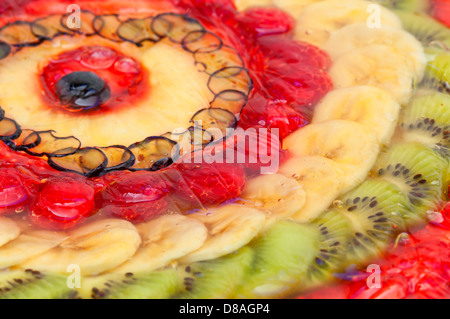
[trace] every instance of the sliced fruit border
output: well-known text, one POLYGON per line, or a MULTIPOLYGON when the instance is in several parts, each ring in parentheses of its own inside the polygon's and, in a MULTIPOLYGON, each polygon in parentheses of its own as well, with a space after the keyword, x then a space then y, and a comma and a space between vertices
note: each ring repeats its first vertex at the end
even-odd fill
MULTIPOLYGON (((184 132, 175 134, 191 134, 192 145, 199 140, 192 135, 202 132, 201 144, 193 148, 204 147, 214 141, 214 136, 207 131, 211 128, 217 128, 224 132, 228 128, 235 128, 238 122, 237 117, 246 105, 253 86, 248 70, 244 66, 244 62, 236 50, 224 44, 219 36, 205 29, 197 20, 185 15, 173 13, 164 13, 151 17, 136 19, 131 18, 123 21, 116 14, 96 15, 88 11, 83 11, 84 20, 80 29, 71 29, 67 24, 68 14, 50 16, 36 19, 32 22, 18 21, 6 25, 0 28, 0 60, 27 46, 36 46, 45 41, 51 41, 58 36, 81 34, 87 36, 97 35, 113 42, 129 42, 141 48, 146 41, 156 43, 164 39, 168 39, 193 55, 196 65, 209 76, 207 87, 214 96, 210 103, 210 107, 198 111, 190 120, 191 126, 184 132), (210 66, 207 61, 220 59, 230 53, 235 61, 223 61, 220 70, 210 66), (229 111, 227 107, 237 110, 237 114, 229 111)), ((15 120, 6 117, 5 111, 0 108, 0 140, 5 142, 12 150, 25 152, 30 155, 39 157, 46 156, 50 166, 57 170, 79 173, 87 177, 99 176, 112 171, 123 170, 137 171, 142 170, 156 171, 172 164, 181 155, 178 143, 169 138, 173 134, 169 132, 159 136, 152 136, 128 146, 116 145, 105 147, 82 147, 81 143, 75 136, 61 137, 56 136, 54 131, 36 131, 22 128, 15 120), (84 160, 88 155, 89 161, 84 160)))

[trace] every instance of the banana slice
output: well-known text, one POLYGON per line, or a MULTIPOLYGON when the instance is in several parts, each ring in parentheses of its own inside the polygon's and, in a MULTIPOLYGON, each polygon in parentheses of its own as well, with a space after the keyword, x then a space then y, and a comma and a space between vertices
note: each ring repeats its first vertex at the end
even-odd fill
POLYGON ((379 27, 390 26, 396 28, 401 28, 402 24, 399 18, 394 13, 383 7, 368 1, 358 0, 327 0, 311 4, 305 8, 303 12, 298 18, 294 38, 311 43, 320 47, 324 45, 332 32, 350 24, 357 23, 365 23, 370 27, 379 27), (379 21, 379 25, 375 23, 379 21))
POLYGON ((410 99, 414 86, 420 79, 421 75, 417 74, 413 65, 393 48, 387 45, 378 44, 368 46, 359 48, 341 56, 335 61, 329 71, 330 76, 332 77, 335 88, 344 88, 362 85, 371 85, 385 90, 392 95, 400 104, 406 104, 410 99))
POLYGON ((124 273, 129 272, 150 271, 167 265, 173 261, 180 258, 201 247, 208 235, 208 231, 204 224, 198 220, 179 215, 165 215, 149 222, 137 225, 137 227, 143 241, 141 246, 131 260, 114 269, 113 272, 117 272, 124 273))
POLYGON ((15 239, 19 236, 21 231, 20 228, 15 221, 6 217, 0 217, 0 247, 9 242, 15 239))
POLYGON ((311 124, 293 133, 284 140, 283 148, 286 149, 296 156, 321 156, 330 159, 337 163, 344 173, 341 179, 341 186, 343 190, 347 190, 359 183, 363 181, 374 164, 379 151, 379 145, 376 134, 368 127, 362 124, 353 121, 345 120, 331 120, 324 122, 311 124))
POLYGON ((42 254, 23 263, 20 267, 34 269, 42 271, 47 271, 59 273, 66 273, 69 265, 77 265, 80 269, 83 276, 87 276, 97 274, 115 268, 133 256, 141 243, 141 238, 135 226, 128 221, 116 219, 102 219, 90 223, 68 233, 69 237, 63 241, 60 245, 42 254))
POLYGON ((280 174, 273 174, 269 175, 262 175, 248 181, 243 193, 239 196, 243 199, 238 202, 249 207, 257 208, 266 214, 266 220, 264 229, 266 229, 279 220, 289 218, 304 206, 306 198, 305 192, 302 187, 294 178, 285 176, 280 174))
POLYGON ((315 108, 315 112, 312 123, 318 123, 336 119, 349 120, 363 124, 373 130, 377 136, 378 142, 387 145, 395 131, 395 127, 399 117, 400 105, 390 94, 383 90, 372 86, 356 86, 358 87, 345 88, 334 90, 328 93, 319 103, 315 108))
POLYGON ((39 230, 21 234, 15 239, 0 247, 0 268, 4 268, 18 265, 24 262, 29 258, 33 258, 42 254, 59 245, 64 240, 67 238, 67 234, 60 232, 56 232, 39 230))
POLYGON ((294 157, 285 162, 279 169, 279 173, 295 179, 305 192, 305 204, 290 217, 299 222, 309 222, 316 218, 321 213, 329 207, 332 203, 342 192, 341 182, 344 172, 336 162, 321 156, 306 156, 302 157, 294 157))
POLYGON ((316 2, 323 1, 321 0, 273 0, 273 4, 277 7, 289 13, 295 18, 299 17, 306 7, 311 4, 316 2))
POLYGON ((327 41, 322 48, 327 51, 332 59, 335 60, 345 54, 360 48, 370 46, 376 44, 380 44, 388 46, 402 56, 403 58, 408 60, 414 71, 414 73, 418 75, 418 79, 422 79, 427 61, 422 44, 411 34, 404 30, 387 26, 379 28, 370 28, 364 23, 355 23, 344 27, 332 33, 327 41))
POLYGON ((208 230, 208 237, 202 247, 195 251, 180 259, 180 263, 189 263, 198 261, 214 259, 232 252, 242 247, 255 237, 263 227, 265 222, 265 214, 256 209, 237 204, 228 204, 223 206, 202 212, 188 215, 189 218, 192 218, 204 223, 208 230))
POLYGON ((273 1, 271 0, 234 0, 236 8, 240 11, 243 11, 250 8, 255 7, 264 7, 271 6, 273 1))

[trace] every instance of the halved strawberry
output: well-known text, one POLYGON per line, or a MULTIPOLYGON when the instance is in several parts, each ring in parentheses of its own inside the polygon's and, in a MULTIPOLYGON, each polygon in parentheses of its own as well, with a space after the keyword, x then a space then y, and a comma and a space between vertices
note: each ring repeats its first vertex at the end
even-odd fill
POLYGON ((324 70, 301 63, 287 63, 282 59, 272 59, 267 62, 268 69, 263 78, 265 85, 265 90, 269 93, 272 98, 276 99, 285 100, 299 111, 304 112, 311 108, 327 93, 332 89, 333 85, 331 78, 324 70))
POLYGON ((71 228, 80 223, 96 212, 94 199, 95 189, 87 184, 82 177, 55 176, 48 178, 41 192, 36 197, 31 205, 31 209, 29 213, 30 219, 37 225, 43 228, 57 230, 63 230, 71 228))
POLYGON ((298 64, 298 63, 312 67, 325 70, 329 68, 331 64, 331 60, 328 54, 323 50, 309 43, 297 41, 287 38, 281 38, 278 36, 266 36, 258 39, 257 41, 261 50, 264 54, 267 62, 273 59, 281 59, 287 64, 298 64))
POLYGON ((110 184, 98 195, 96 202, 98 206, 102 208, 102 214, 108 215, 121 218, 138 223, 157 217, 167 211, 168 205, 168 200, 167 195, 169 191, 169 184, 163 179, 161 174, 153 172, 143 171, 138 172, 117 174, 106 177, 110 184))
POLYGON ((33 187, 32 182, 38 183, 40 181, 33 179, 30 172, 30 176, 23 174, 17 169, 13 168, 0 168, 0 215, 7 215, 24 211, 31 198, 31 187, 33 187))
POLYGON ((175 172, 170 172, 174 188, 173 195, 177 198, 188 203, 192 208, 196 208, 218 204, 222 203, 228 200, 235 198, 241 194, 246 182, 246 175, 243 167, 237 164, 221 163, 177 163, 174 168, 175 172))
POLYGON ((278 128, 280 138, 282 139, 294 131, 309 123, 308 118, 303 114, 289 107, 287 100, 280 99, 276 100, 268 99, 257 91, 251 98, 241 114, 238 126, 244 129, 255 128, 266 128, 270 129, 274 128, 278 128))
POLYGON ((252 34, 257 37, 278 34, 288 34, 292 31, 295 24, 295 21, 293 17, 287 13, 279 9, 271 8, 256 7, 248 9, 239 15, 237 16, 237 20, 240 25, 240 28, 244 30, 246 35, 252 34))

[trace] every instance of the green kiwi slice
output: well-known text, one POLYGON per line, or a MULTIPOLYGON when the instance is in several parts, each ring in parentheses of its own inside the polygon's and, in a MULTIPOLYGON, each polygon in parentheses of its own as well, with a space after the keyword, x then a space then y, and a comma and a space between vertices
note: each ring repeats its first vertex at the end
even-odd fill
POLYGON ((167 299, 177 293, 181 288, 181 284, 176 270, 170 268, 146 273, 105 274, 97 277, 83 278, 81 287, 78 291, 78 297, 85 299, 167 299))
POLYGON ((319 237, 318 250, 306 274, 306 286, 310 287, 331 279, 333 272, 340 269, 343 264, 345 255, 346 243, 349 239, 351 235, 351 225, 349 220, 340 212, 333 210, 324 212, 312 222, 312 225, 318 229, 319 233, 319 237))
POLYGON ((246 246, 236 252, 217 259, 206 261, 196 262, 181 268, 181 276, 183 281, 184 289, 176 298, 183 299, 228 299, 234 297, 236 287, 240 284, 250 269, 254 255, 254 251, 250 248, 246 246))
POLYGON ((375 3, 379 3, 379 4, 391 9, 404 11, 425 12, 429 9, 429 5, 428 1, 420 0, 374 0, 375 3))
POLYGON ((361 263, 366 261, 370 258, 378 256, 382 254, 391 242, 396 231, 404 227, 403 220, 403 215, 406 208, 403 195, 396 185, 384 180, 376 178, 369 178, 356 188, 335 201, 331 210, 342 214, 350 222, 350 235, 345 245, 345 263, 361 263))
POLYGON ((314 228, 308 225, 303 225, 290 221, 283 221, 276 224, 248 245, 255 250, 255 256, 251 265, 251 268, 243 283, 237 289, 237 298, 274 298, 284 296, 295 291, 305 278, 309 267, 312 263, 319 248, 319 232, 314 228))
POLYGON ((428 146, 434 150, 448 162, 450 161, 450 95, 436 92, 418 96, 413 98, 411 102, 405 109, 401 117, 399 124, 402 130, 403 139, 407 141, 418 141, 428 146))
POLYGON ((428 62, 425 71, 425 75, 420 85, 421 87, 428 88, 441 92, 446 93, 450 93, 450 47, 447 43, 447 50, 443 50, 438 48, 427 48, 425 52, 427 53, 428 62))
POLYGON ((412 34, 426 47, 438 43, 444 44, 446 47, 450 47, 450 30, 445 26, 437 21, 426 14, 417 12, 399 11, 395 11, 401 20, 404 29, 412 34))
POLYGON ((61 275, 51 274, 46 274, 36 271, 27 269, 27 270, 2 271, 0 274, 0 299, 66 299, 75 297, 77 292, 67 286, 67 277, 61 275))
POLYGON ((443 181, 447 166, 442 157, 425 145, 418 142, 411 142, 396 144, 386 151, 382 151, 373 169, 372 175, 390 182, 398 187, 405 199, 404 203, 408 206, 403 215, 406 226, 414 226, 423 222, 427 218, 426 212, 435 208, 442 199, 444 185, 443 181))

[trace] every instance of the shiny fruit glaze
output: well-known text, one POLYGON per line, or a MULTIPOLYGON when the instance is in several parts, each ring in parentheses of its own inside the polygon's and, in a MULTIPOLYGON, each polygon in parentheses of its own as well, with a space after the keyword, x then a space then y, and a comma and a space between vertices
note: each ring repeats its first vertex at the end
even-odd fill
POLYGON ((348 273, 338 275, 343 279, 334 286, 319 289, 304 295, 299 298, 312 299, 415 299, 448 299, 450 295, 450 256, 449 252, 450 244, 450 202, 443 207, 441 211, 436 213, 431 222, 424 228, 411 233, 402 233, 396 242, 396 247, 379 260, 373 263, 380 266, 380 288, 369 288, 367 283, 371 274, 364 269, 349 269, 348 273))
POLYGON ((48 65, 43 68, 40 76, 42 85, 45 93, 43 96, 44 101, 53 109, 74 113, 78 112, 78 110, 74 110, 65 106, 60 100, 57 88, 59 81, 66 76, 75 72, 91 72, 95 74, 107 84, 111 91, 109 100, 95 108, 87 110, 92 114, 103 114, 106 112, 111 112, 120 107, 132 107, 143 95, 148 94, 148 74, 135 59, 123 55, 111 48, 100 46, 88 46, 65 52, 56 57, 52 57, 48 65))
MULTIPOLYGON (((0 165, 30 170, 39 182, 39 190, 35 196, 23 189, 16 189, 24 203, 31 203, 30 218, 38 227, 49 229, 70 229, 82 223, 91 215, 111 216, 118 217, 137 223, 149 220, 171 209, 187 211, 195 208, 219 204, 238 197, 245 186, 247 177, 257 174, 264 162, 258 151, 244 150, 246 161, 241 164, 176 164, 159 172, 123 172, 111 173, 99 178, 86 178, 67 172, 55 172, 43 161, 4 148, 0 165), (76 191, 72 194, 63 184, 71 185, 76 191)), ((294 23, 290 16, 278 9, 259 9, 238 13, 230 1, 223 1, 222 6, 191 1, 173 1, 174 7, 178 7, 203 23, 206 28, 222 36, 224 41, 235 47, 242 56, 254 82, 254 88, 238 124, 242 128, 278 128, 280 139, 310 122, 314 104, 332 88, 332 83, 325 71, 331 63, 326 53, 306 43, 295 42, 289 39, 294 23)), ((57 98, 55 88, 59 80, 72 72, 81 71, 93 72, 110 85, 112 96, 117 99, 89 112, 113 112, 118 103, 119 96, 125 95, 128 100, 124 105, 132 105, 133 98, 145 82, 145 74, 138 62, 106 47, 89 46, 69 51, 54 57, 42 71, 42 82, 48 95, 48 104, 53 107, 57 98)), ((240 140, 238 134, 216 147, 222 149, 236 146, 232 141, 240 140)), ((265 138, 261 142, 257 132, 255 138, 270 150, 273 142, 279 146, 279 142, 265 138)), ((280 147, 276 147, 269 156, 286 157, 280 147)), ((20 204, 17 198, 6 204, 8 211, 20 204)), ((5 192, 15 188, 15 181, 5 181, 5 192)), ((26 6, 25 11, 36 10, 36 6, 46 4, 33 1, 33 8, 26 6)), ((112 6, 107 11, 115 11, 112 6)))
MULTIPOLYGON (((293 24, 284 14, 274 9, 253 10, 237 14, 230 1, 223 0, 220 6, 195 0, 170 0, 173 4, 182 8, 236 45, 247 64, 255 86, 239 123, 242 128, 256 127, 279 128, 281 139, 306 124, 311 120, 314 104, 332 88, 331 81, 325 72, 330 62, 325 53, 307 44, 290 41, 287 36, 292 30, 293 24), (286 63, 295 63, 292 70, 286 63)), ((340 277, 347 279, 342 284, 307 294, 301 298, 417 298, 450 297, 449 282, 450 209, 448 204, 441 212, 443 219, 405 237, 394 250, 377 263, 381 266, 383 287, 378 290, 368 290, 366 283, 368 275, 364 270, 351 270, 340 277)), ((40 214, 45 221, 38 226, 58 229, 75 226, 77 220, 83 220, 86 207, 91 207, 92 189, 96 198, 94 211, 100 207, 111 207, 110 214, 137 222, 153 218, 171 204, 170 190, 174 187, 170 178, 162 178, 167 173, 169 177, 179 172, 177 166, 173 166, 163 172, 113 173, 101 178, 83 180, 84 186, 78 185, 79 206, 74 207, 75 213, 66 221, 54 218, 54 213, 49 210, 40 214), (148 180, 158 179, 153 188, 144 186, 148 180), (130 208, 140 214, 132 214, 130 208), (132 179, 138 175, 138 182, 132 179)), ((11 151, 0 142, 0 168, 14 171, 14 176, 7 177, 0 181, 0 198, 5 199, 0 205, 0 213, 10 214, 22 205, 44 201, 39 192, 49 191, 53 179, 70 179, 70 183, 78 183, 79 177, 75 174, 55 172, 43 161, 11 151), (31 188, 18 186, 18 180, 30 180, 31 188), (12 198, 7 194, 14 189, 18 192, 12 198)), ((232 180, 232 196, 238 196, 241 189, 243 171, 236 165, 236 172, 226 177, 232 180)), ((47 207, 58 207, 67 200, 61 196, 45 198, 47 207)), ((200 204, 215 204, 214 199, 226 200, 227 196, 210 197, 201 192, 200 196, 205 202, 200 204)), ((207 165, 204 169, 196 168, 209 176, 221 170, 212 170, 207 165)), ((29 5, 28 10, 39 12, 39 7, 29 5)), ((0 12, 8 9, 8 4, 0 4, 0 12)), ((436 12, 435 16, 445 22, 445 17, 436 12)), ((181 194, 185 199, 189 202, 190 195, 181 194)), ((446 1, 435 0, 435 6, 446 1)), ((108 9, 114 11, 114 6, 109 4, 108 9)), ((97 2, 91 2, 93 8, 97 2)))

